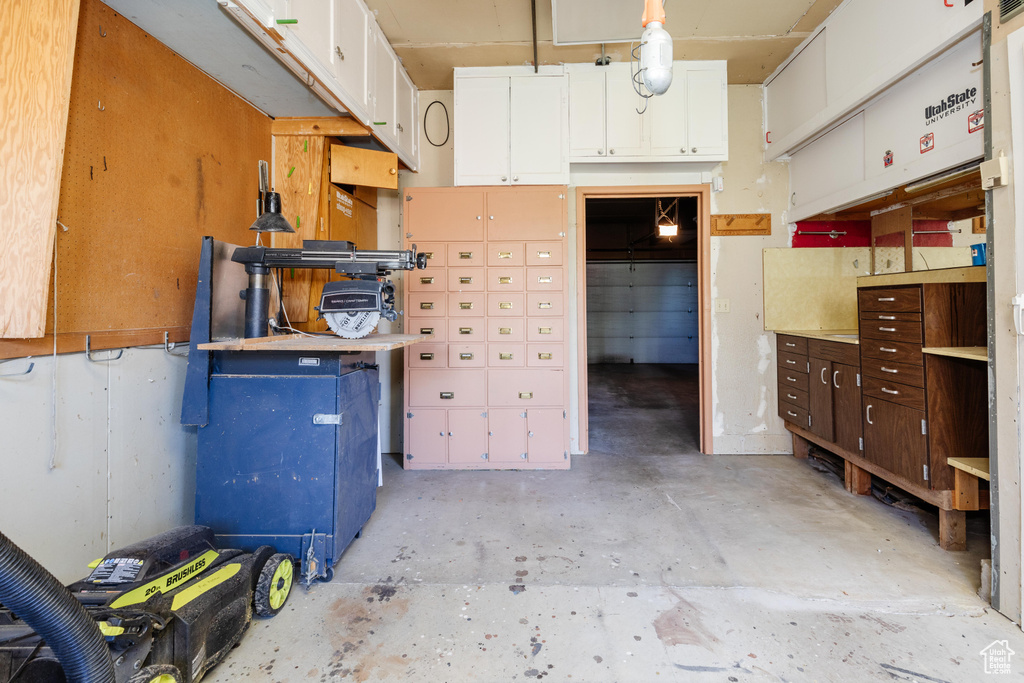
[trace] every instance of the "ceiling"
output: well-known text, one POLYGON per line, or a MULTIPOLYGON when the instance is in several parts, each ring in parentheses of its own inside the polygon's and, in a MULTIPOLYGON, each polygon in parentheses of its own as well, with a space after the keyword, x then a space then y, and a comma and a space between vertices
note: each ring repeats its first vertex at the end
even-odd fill
MULTIPOLYGON (((525 65, 533 62, 531 0, 365 0, 415 84, 422 90, 451 89, 453 85, 452 67, 525 65)), ((666 29, 674 39, 674 58, 686 60, 728 60, 728 82, 741 84, 762 83, 843 0, 666 0, 666 29)), ((536 0, 537 16, 538 62, 542 64, 594 62, 601 54, 601 45, 554 45, 552 38, 552 0, 536 0)), ((590 12, 608 15, 620 14, 623 3, 636 3, 635 39, 640 38, 642 0, 555 0, 563 5, 559 16, 572 16, 569 5, 584 3, 590 12)), ((630 59, 630 43, 608 43, 604 49, 614 62, 630 59)))

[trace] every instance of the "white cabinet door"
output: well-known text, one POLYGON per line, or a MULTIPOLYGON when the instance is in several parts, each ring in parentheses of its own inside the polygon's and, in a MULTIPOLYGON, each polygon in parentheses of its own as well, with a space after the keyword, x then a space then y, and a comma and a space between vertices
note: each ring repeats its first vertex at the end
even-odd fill
POLYGON ((331 4, 322 0, 287 0, 284 4, 284 20, 297 22, 296 23, 279 25, 278 30, 282 26, 287 27, 289 34, 294 35, 306 48, 313 57, 324 63, 328 63, 331 46, 331 4))
POLYGON ((396 69, 397 80, 396 85, 397 132, 399 153, 405 155, 407 164, 415 171, 418 167, 418 92, 402 66, 398 65, 396 69))
POLYGON ((510 132, 510 168, 512 184, 567 184, 569 179, 568 158, 568 142, 567 81, 564 75, 551 76, 514 76, 510 78, 510 103, 509 110, 510 132))
POLYGON ((333 15, 333 45, 330 51, 330 62, 334 73, 339 84, 357 106, 353 108, 362 112, 352 111, 356 118, 361 118, 363 123, 367 123, 369 110, 367 99, 368 84, 367 75, 369 24, 369 15, 362 0, 334 0, 333 15))
POLYGON ((720 157, 727 157, 728 149, 727 91, 726 75, 723 69, 693 69, 687 71, 685 84, 687 95, 687 142, 689 154, 701 156, 713 155, 720 157))
POLYGON ((509 77, 462 77, 455 80, 455 184, 460 185, 497 185, 509 183, 509 77))
POLYGON ((371 123, 374 133, 389 141, 397 140, 396 101, 396 78, 397 60, 380 28, 374 23, 372 29, 374 39, 373 50, 374 72, 373 89, 373 115, 371 123))
POLYGON ((571 158, 586 157, 604 157, 607 152, 605 137, 606 123, 605 92, 605 70, 601 67, 569 72, 569 134, 570 146, 569 153, 571 158))
POLYGON ((687 80, 685 70, 679 68, 677 63, 673 76, 673 80, 668 90, 662 95, 649 98, 645 115, 647 120, 649 136, 650 152, 651 156, 673 156, 686 155, 690 153, 687 143, 687 107, 694 104, 688 100, 687 80))
POLYGON ((611 64, 606 74, 606 95, 607 153, 609 158, 646 155, 648 150, 643 134, 642 115, 637 111, 643 109, 643 100, 638 96, 633 88, 630 64, 611 64))

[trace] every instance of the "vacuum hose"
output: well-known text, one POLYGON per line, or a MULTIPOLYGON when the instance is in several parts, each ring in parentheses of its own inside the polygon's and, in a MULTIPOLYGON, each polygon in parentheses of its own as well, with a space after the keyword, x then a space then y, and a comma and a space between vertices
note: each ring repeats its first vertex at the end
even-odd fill
POLYGON ((108 647, 96 623, 66 587, 4 535, 0 532, 0 603, 15 613, 37 632, 55 653, 69 683, 113 683, 115 679, 113 666, 108 647))

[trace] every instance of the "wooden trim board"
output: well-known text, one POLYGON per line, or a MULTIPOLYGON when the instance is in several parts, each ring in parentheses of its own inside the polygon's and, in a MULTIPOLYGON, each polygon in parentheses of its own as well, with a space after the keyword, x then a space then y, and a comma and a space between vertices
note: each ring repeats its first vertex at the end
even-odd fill
POLYGON ((767 235, 771 235, 772 225, 770 212, 761 214, 748 214, 716 215, 711 217, 711 223, 710 236, 716 236, 767 235))
POLYGON ((314 136, 370 136, 370 131, 351 116, 340 116, 338 117, 284 117, 275 119, 271 125, 271 134, 277 136, 293 135, 314 136))
POLYGON ((229 351, 283 351, 336 352, 389 351, 432 339, 430 335, 396 334, 372 334, 366 337, 358 339, 347 339, 333 335, 311 337, 303 335, 288 335, 250 339, 237 339, 206 343, 196 346, 200 350, 229 351))

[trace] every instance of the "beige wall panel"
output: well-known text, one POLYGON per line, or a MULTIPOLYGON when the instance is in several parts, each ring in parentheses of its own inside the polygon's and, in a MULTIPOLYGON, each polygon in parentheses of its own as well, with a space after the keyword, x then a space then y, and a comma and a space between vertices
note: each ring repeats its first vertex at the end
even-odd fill
POLYGON ((765 281, 764 304, 765 330, 843 330, 856 329, 858 325, 857 301, 856 297, 857 277, 869 275, 870 249, 865 248, 850 248, 765 249, 764 254, 764 275, 765 281))

